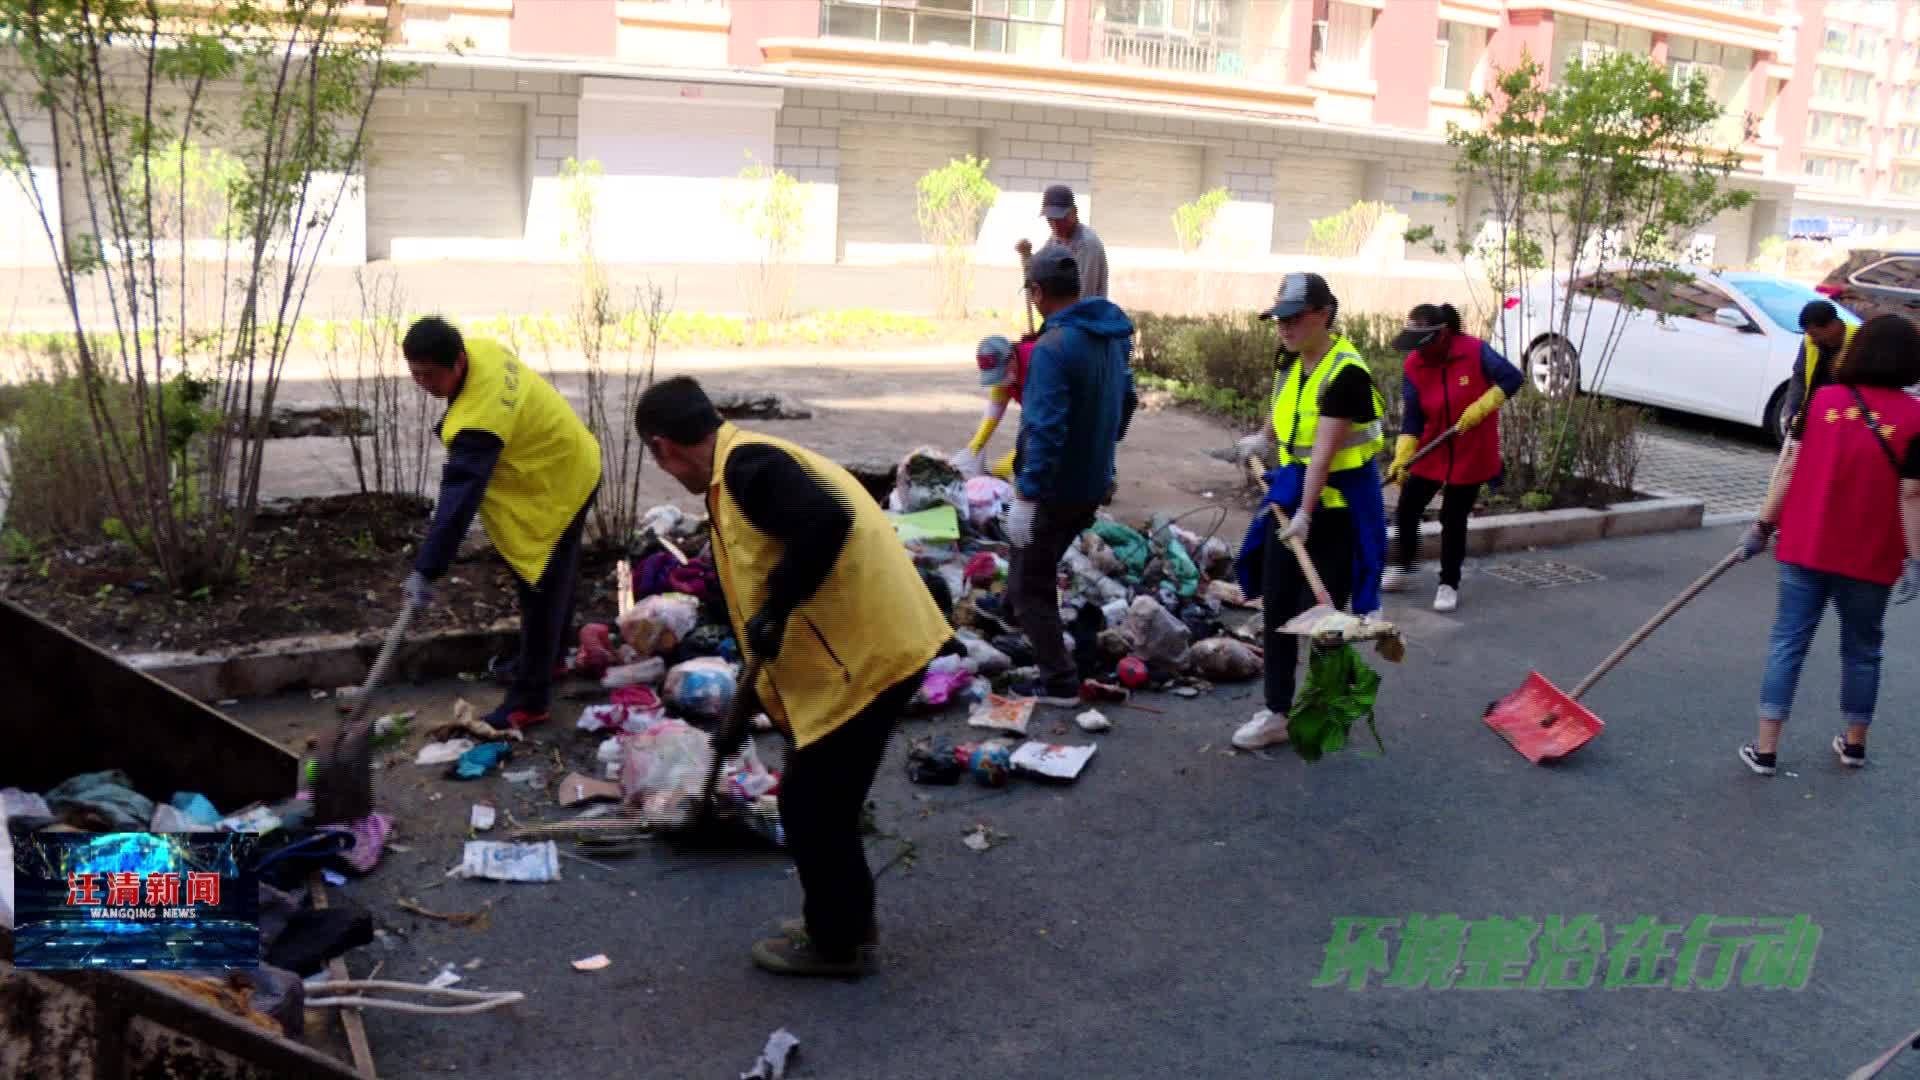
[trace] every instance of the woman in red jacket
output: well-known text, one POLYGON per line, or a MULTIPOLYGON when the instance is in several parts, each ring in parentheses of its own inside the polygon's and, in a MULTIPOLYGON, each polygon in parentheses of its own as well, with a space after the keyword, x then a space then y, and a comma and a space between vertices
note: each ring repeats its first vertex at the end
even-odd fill
POLYGON ((1382 589, 1389 592, 1403 591, 1416 571, 1422 515, 1436 494, 1441 495, 1442 552, 1439 583, 1433 607, 1446 613, 1456 609, 1469 518, 1483 484, 1497 480, 1502 470, 1498 423, 1486 423, 1524 382, 1522 374, 1482 340, 1463 333, 1460 315, 1449 303, 1413 307, 1404 330, 1393 340, 1393 348, 1410 351, 1403 365, 1403 425, 1386 481, 1402 485, 1396 509, 1397 541, 1394 561, 1383 574, 1382 589), (1415 453, 1455 427, 1460 430, 1445 444, 1414 463, 1415 453))
POLYGON ((1764 551, 1777 526, 1780 572, 1777 608, 1761 690, 1757 739, 1739 748, 1740 759, 1756 774, 1774 775, 1778 740, 1793 702, 1804 657, 1829 601, 1839 613, 1841 658, 1840 714, 1847 729, 1830 743, 1842 766, 1865 765, 1866 738, 1877 700, 1885 610, 1920 595, 1920 404, 1902 388, 1920 381, 1920 332, 1899 316, 1883 315, 1864 323, 1844 350, 1832 382, 1811 394, 1797 451, 1790 448, 1761 513, 1744 538, 1741 551, 1748 559, 1764 551))

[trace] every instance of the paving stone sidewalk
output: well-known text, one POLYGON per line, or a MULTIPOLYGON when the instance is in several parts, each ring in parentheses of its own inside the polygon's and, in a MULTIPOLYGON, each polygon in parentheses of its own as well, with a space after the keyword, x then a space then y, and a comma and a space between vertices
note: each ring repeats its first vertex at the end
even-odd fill
POLYGON ((1643 456, 1635 486, 1642 491, 1703 498, 1709 519, 1719 515, 1751 515, 1761 509, 1776 455, 1757 440, 1746 441, 1661 423, 1650 424, 1642 431, 1643 456))

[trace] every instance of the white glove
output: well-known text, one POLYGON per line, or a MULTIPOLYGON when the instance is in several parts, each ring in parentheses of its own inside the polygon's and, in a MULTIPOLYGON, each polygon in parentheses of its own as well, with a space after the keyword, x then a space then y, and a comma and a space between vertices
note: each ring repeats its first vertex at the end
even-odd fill
POLYGON ((1024 498, 1015 498, 1009 505, 1004 524, 1007 537, 1015 547, 1024 548, 1031 545, 1037 512, 1037 503, 1024 498))
POLYGON ((1311 514, 1304 510, 1292 517, 1285 528, 1280 533, 1278 539, 1283 545, 1296 539, 1304 544, 1309 537, 1311 514))
POLYGON ((967 479, 976 478, 984 474, 983 452, 963 448, 955 453, 948 461, 967 479))
POLYGON ((1263 433, 1257 433, 1238 440, 1235 447, 1236 459, 1242 465, 1256 458, 1264 458, 1270 445, 1267 436, 1263 433))
POLYGON ((1902 573, 1893 591, 1892 603, 1896 605, 1907 603, 1920 594, 1920 558, 1909 557, 1904 560, 1902 573))

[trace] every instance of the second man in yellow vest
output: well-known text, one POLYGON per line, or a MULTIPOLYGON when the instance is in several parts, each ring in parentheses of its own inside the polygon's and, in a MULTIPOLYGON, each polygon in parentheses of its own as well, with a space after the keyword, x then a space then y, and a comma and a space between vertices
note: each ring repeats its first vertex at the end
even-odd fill
POLYGON ((1835 381, 1836 372, 1847 344, 1851 342, 1857 327, 1843 320, 1834 304, 1823 299, 1806 303, 1800 314, 1800 324, 1805 336, 1801 355, 1788 384, 1786 402, 1781 414, 1789 419, 1781 431, 1782 442, 1798 440, 1803 428, 1806 403, 1818 389, 1835 381))
MULTIPOLYGON (((756 685, 744 686, 790 743, 779 793, 779 813, 804 894, 804 916, 782 923, 783 934, 752 947, 754 963, 775 974, 852 976, 868 970, 875 941, 874 886, 859 830, 861 812, 896 722, 921 682, 925 669, 953 634, 886 517, 862 485, 840 466, 800 446, 725 423, 696 380, 678 376, 649 387, 636 409, 635 426, 655 460, 689 492, 705 496, 712 530, 712 553, 735 632, 749 658, 764 665, 756 685)), ((715 751, 729 757, 739 746, 716 746, 715 751)))

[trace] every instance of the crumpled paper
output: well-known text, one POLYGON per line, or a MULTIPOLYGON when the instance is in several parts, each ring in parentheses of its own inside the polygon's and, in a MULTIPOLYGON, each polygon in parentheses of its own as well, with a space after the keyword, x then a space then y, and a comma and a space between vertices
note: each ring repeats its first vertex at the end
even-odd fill
POLYGON ((790 1057, 800 1047, 799 1039, 783 1027, 770 1034, 762 1051, 749 1071, 739 1074, 739 1080, 784 1080, 790 1057))

